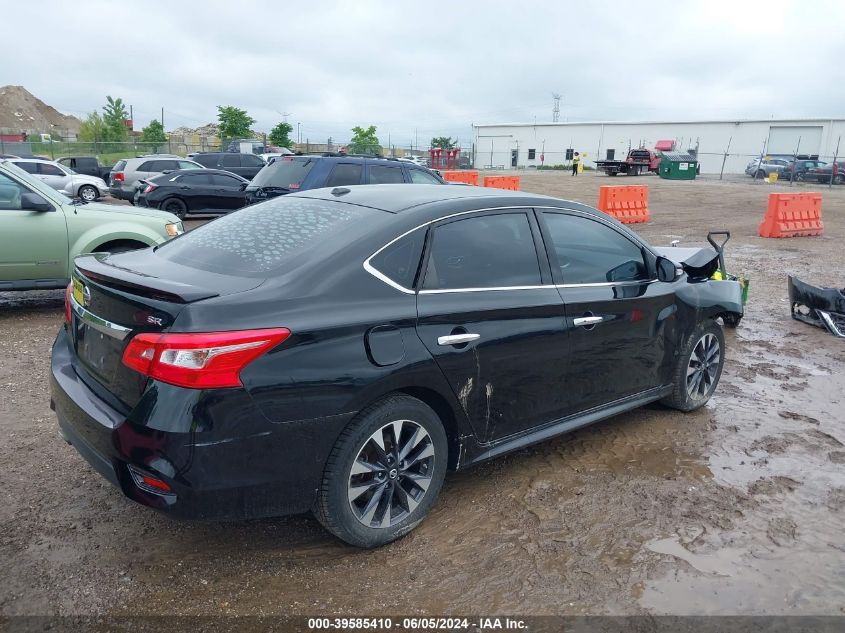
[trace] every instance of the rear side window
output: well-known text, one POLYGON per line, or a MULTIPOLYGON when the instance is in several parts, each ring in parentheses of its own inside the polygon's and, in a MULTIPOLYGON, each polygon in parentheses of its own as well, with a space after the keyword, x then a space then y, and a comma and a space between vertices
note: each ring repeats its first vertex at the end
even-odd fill
POLYGON ((282 196, 226 216, 198 228, 158 247, 156 253, 167 260, 202 270, 226 274, 258 277, 291 262, 299 255, 304 262, 320 261, 321 256, 308 252, 318 247, 326 253, 333 253, 343 246, 364 236, 371 230, 373 219, 383 216, 384 212, 339 202, 314 200, 282 196))
POLYGON ((544 213, 544 217, 551 239, 560 273, 565 284, 578 284, 635 281, 644 281, 649 279, 641 247, 615 230, 597 221, 577 216, 554 213, 544 213))
POLYGON ((241 159, 239 154, 233 154, 226 154, 222 156, 219 165, 222 167, 241 167, 241 159))
POLYGON ((339 163, 335 165, 326 183, 326 187, 331 187, 360 184, 362 172, 362 164, 339 163))
POLYGON ((120 160, 113 166, 112 171, 116 171, 114 172, 120 171, 124 169, 126 165, 126 160, 120 160))
POLYGON ((215 166, 218 159, 218 155, 204 155, 200 154, 193 157, 192 158, 193 161, 207 167, 215 166))
POLYGON ((506 213, 459 220, 435 228, 424 284, 424 289, 454 289, 503 287, 540 285, 541 281, 538 258, 527 215, 523 213, 506 213))
POLYGON ((16 162, 12 163, 24 171, 30 174, 36 174, 38 170, 38 166, 37 163, 25 162, 16 162))
POLYGON ((233 187, 239 187, 244 183, 239 179, 228 175, 220 174, 213 174, 210 176, 213 184, 218 186, 233 187))
POLYGON ((413 288, 419 266, 426 235, 426 229, 418 229, 397 240, 380 251, 369 260, 370 266, 403 288, 409 289, 413 288))
POLYGON ((252 181, 252 185, 259 187, 276 187, 286 190, 298 190, 309 173, 317 163, 319 159, 314 157, 290 157, 286 156, 278 158, 271 164, 262 169, 252 181))
POLYGON ((368 166, 368 184, 389 184, 404 183, 401 167, 390 167, 374 165, 368 166))
POLYGON ((253 154, 241 154, 241 165, 248 167, 263 167, 264 163, 263 159, 253 154))
POLYGON ((161 161, 148 161, 141 164, 137 169, 137 171, 144 172, 148 172, 163 171, 163 169, 158 169, 157 166, 161 161))
POLYGON ((179 177, 179 182, 183 184, 194 186, 200 186, 209 185, 211 182, 211 178, 208 174, 200 173, 194 173, 190 174, 184 174, 179 177))

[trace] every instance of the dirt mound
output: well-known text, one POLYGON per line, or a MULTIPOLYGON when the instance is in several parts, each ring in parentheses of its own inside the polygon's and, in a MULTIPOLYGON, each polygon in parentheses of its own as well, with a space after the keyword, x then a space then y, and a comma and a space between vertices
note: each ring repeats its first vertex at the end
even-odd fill
POLYGON ((22 86, 7 85, 0 88, 0 129, 7 128, 16 131, 31 131, 48 132, 54 127, 59 130, 78 131, 81 121, 75 117, 63 114, 34 96, 22 86))

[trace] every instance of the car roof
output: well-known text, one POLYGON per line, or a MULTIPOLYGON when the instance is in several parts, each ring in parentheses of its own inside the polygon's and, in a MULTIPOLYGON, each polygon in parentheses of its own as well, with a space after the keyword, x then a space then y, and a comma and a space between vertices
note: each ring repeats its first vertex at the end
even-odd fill
POLYGON ((53 163, 57 161, 47 159, 33 158, 12 158, 7 160, 18 162, 28 162, 53 163))
POLYGON ((339 201, 350 204, 374 208, 392 213, 398 213, 423 205, 448 201, 476 200, 481 204, 501 204, 505 206, 519 205, 530 206, 535 203, 545 206, 560 206, 561 200, 548 196, 517 191, 480 187, 455 185, 393 184, 379 184, 315 189, 294 193, 287 196, 339 201), (548 204, 553 201, 558 204, 548 204))
POLYGON ((245 178, 226 170, 220 169, 204 168, 206 169, 191 169, 171 170, 154 177, 159 179, 163 176, 184 175, 188 174, 217 175, 223 175, 233 177, 248 182, 245 178))

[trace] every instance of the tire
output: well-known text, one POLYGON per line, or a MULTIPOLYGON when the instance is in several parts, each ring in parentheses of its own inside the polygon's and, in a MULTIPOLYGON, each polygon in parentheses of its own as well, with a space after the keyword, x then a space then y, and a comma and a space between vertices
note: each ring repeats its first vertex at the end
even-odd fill
POLYGON ((755 174, 755 179, 764 179, 768 176, 764 170, 760 169, 755 174))
POLYGON ((834 177, 833 178, 833 184, 840 185, 844 183, 845 181, 845 177, 841 174, 839 174, 834 177))
POLYGON ((84 185, 79 188, 77 193, 78 197, 87 202, 92 202, 96 200, 99 196, 99 192, 94 186, 90 185, 84 185))
POLYGON ((794 179, 797 182, 802 182, 806 179, 804 173, 798 172, 800 173, 795 174, 794 179))
POLYGON ((698 324, 684 344, 679 354, 672 381, 673 389, 672 393, 660 401, 665 405, 686 412, 695 410, 706 404, 718 384, 724 364, 724 354, 725 344, 723 330, 713 319, 698 324), (714 357, 712 345, 715 341, 716 346, 714 357), (710 365, 701 367, 702 360, 710 365))
POLYGON ((729 328, 733 329, 737 328, 740 323, 742 319, 742 315, 731 314, 727 314, 722 316, 723 321, 725 326, 729 328))
POLYGON ((187 213, 187 205, 181 200, 177 198, 167 198, 159 205, 159 209, 172 213, 180 219, 183 219, 187 213))
POLYGON ((441 421, 432 409, 418 399, 404 395, 392 395, 362 411, 342 432, 328 458, 314 511, 316 518, 330 532, 350 545, 365 548, 374 548, 396 540, 410 531, 422 521, 437 498, 447 469, 448 449, 447 437, 441 421), (394 447, 395 428, 400 425, 398 446, 394 447), (406 462, 407 455, 417 458, 412 465, 406 462), (380 438, 381 456, 375 438, 380 438))

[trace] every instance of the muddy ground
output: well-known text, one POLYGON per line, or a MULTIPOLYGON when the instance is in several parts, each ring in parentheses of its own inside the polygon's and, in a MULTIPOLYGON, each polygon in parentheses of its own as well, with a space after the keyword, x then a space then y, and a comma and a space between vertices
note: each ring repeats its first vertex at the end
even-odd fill
MULTIPOLYGON (((745 180, 674 182, 644 176, 635 182, 650 186, 652 221, 634 228, 654 244, 701 241, 709 228, 730 228, 728 267, 752 279, 747 316, 736 331, 727 331, 728 357, 720 388, 706 408, 686 415, 653 405, 448 478, 432 515, 409 537, 376 551, 358 551, 336 541, 308 516, 230 523, 178 523, 124 499, 59 438, 49 404, 47 375, 51 342, 63 319, 61 292, 0 293, 0 465, 0 614, 538 614, 840 614, 845 612, 845 341, 790 319, 786 291, 787 272, 824 285, 845 285, 845 187, 824 191, 824 237, 768 240, 756 236, 770 187, 745 180)), ((633 182, 590 174, 541 173, 523 176, 522 189, 595 203, 599 185, 633 182)))

